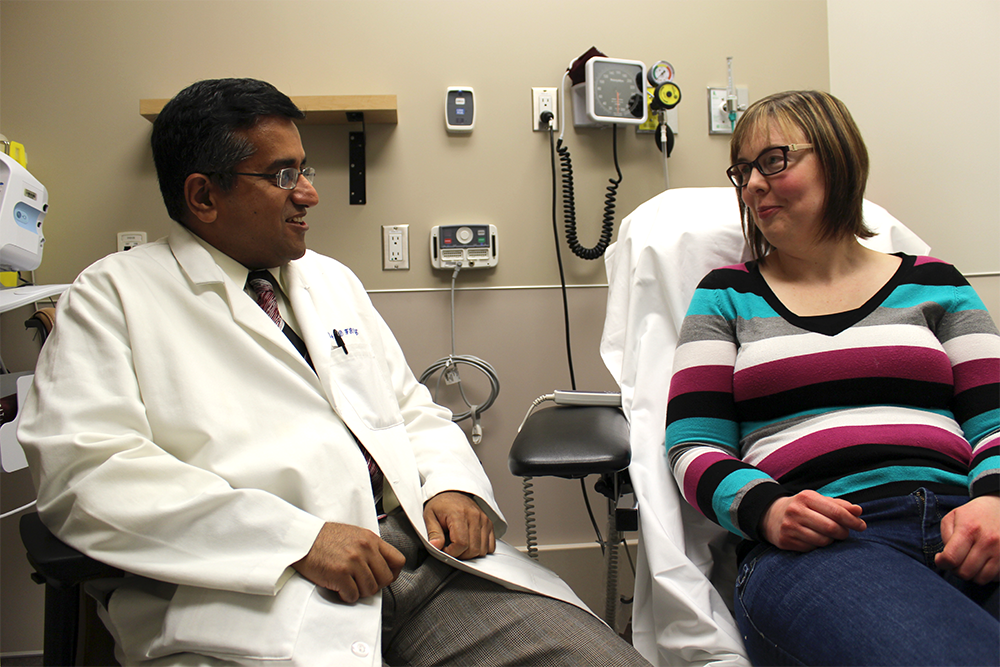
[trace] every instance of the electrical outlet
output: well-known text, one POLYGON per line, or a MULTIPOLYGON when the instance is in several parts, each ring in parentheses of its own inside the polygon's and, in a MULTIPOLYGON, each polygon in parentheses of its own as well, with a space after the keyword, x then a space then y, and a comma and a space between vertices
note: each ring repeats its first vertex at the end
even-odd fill
POLYGON ((382 226, 383 238, 383 270, 409 270, 408 230, 408 225, 398 225, 390 226, 382 226))
POLYGON ((558 119, 557 98, 558 89, 554 87, 532 87, 532 127, 534 131, 546 131, 550 129, 554 131, 558 131, 558 119), (540 121, 540 115, 546 111, 552 112, 552 118, 547 126, 540 121))
POLYGON ((121 232, 117 234, 117 245, 118 251, 127 251, 138 245, 145 244, 147 241, 147 236, 145 232, 121 232))

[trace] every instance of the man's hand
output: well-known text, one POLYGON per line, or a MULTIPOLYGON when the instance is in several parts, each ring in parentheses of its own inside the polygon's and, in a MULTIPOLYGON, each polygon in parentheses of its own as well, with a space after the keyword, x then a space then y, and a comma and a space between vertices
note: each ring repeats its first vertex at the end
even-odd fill
POLYGON ((394 581, 405 564, 405 558, 397 549, 385 542, 370 530, 346 524, 325 523, 308 554, 292 565, 304 577, 317 585, 337 593, 344 602, 352 604, 362 597, 372 596, 394 581))
POLYGON ((865 530, 866 524, 860 517, 863 508, 841 499, 827 497, 811 490, 805 490, 793 496, 780 498, 772 504, 761 519, 760 532, 768 542, 782 549, 801 552, 807 552, 819 547, 827 546, 834 541, 847 538, 850 530, 865 530))
POLYGON ((429 540, 433 546, 460 560, 467 560, 483 556, 495 551, 496 541, 492 522, 473 499, 466 495, 458 492, 443 492, 430 499, 424 506, 424 520, 427 527, 429 540))
POLYGON ((948 513, 941 521, 941 535, 945 546, 943 551, 935 555, 935 563, 940 569, 952 571, 962 579, 980 584, 986 584, 1000 579, 1000 496, 991 495, 975 498, 948 513))

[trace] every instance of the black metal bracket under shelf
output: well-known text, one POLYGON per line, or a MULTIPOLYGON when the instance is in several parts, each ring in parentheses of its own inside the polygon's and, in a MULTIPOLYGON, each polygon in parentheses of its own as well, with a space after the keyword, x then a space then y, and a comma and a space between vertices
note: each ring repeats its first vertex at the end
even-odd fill
POLYGON ((362 123, 361 131, 350 131, 349 136, 349 204, 354 205, 366 205, 366 169, 365 154, 366 138, 363 112, 347 112, 347 121, 353 123, 362 123))

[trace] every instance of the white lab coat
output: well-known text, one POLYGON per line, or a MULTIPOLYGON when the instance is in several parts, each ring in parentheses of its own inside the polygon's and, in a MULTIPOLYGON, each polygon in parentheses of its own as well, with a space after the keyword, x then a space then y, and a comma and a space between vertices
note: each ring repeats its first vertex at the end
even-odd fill
MULTIPOLYGON (((407 516, 427 543, 422 504, 440 491, 455 490, 473 493, 501 536, 506 527, 484 471, 462 432, 412 374, 393 335, 376 312, 357 278, 339 262, 310 252, 284 269, 288 298, 316 369, 315 373, 255 302, 223 272, 193 234, 178 225, 169 238, 107 257, 85 270, 59 302, 56 329, 40 355, 33 388, 24 408, 19 433, 36 483, 40 515, 57 536, 90 556, 140 576, 127 581, 111 598, 109 613, 122 649, 133 662, 184 651, 215 656, 280 659, 291 654, 304 607, 316 588, 288 567, 306 554, 325 521, 353 524, 378 532, 365 460, 351 434, 356 435, 380 466, 407 516), (340 331, 348 353, 335 345, 333 330, 340 331)), ((328 599, 327 664, 379 664, 381 595, 349 605, 328 599)), ((531 590, 585 607, 560 578, 501 542, 494 555, 468 562, 455 560, 427 545, 434 557, 516 589, 531 590)))
MULTIPOLYGON (((629 469, 640 509, 640 534, 633 616, 633 645, 654 665, 707 665, 733 667, 748 665, 740 634, 723 596, 732 597, 731 579, 735 576, 735 558, 728 532, 704 518, 683 499, 670 472, 665 455, 665 418, 674 349, 682 322, 698 282, 712 269, 751 259, 743 238, 736 193, 732 187, 671 189, 642 204, 623 220, 616 243, 609 247, 605 259, 610 291, 601 345, 601 357, 621 388, 623 409, 630 422, 631 465, 629 469), (722 595, 712 584, 722 583, 722 595)), ((930 247, 882 208, 865 200, 863 212, 867 224, 878 235, 862 243, 879 251, 925 254, 930 247)))

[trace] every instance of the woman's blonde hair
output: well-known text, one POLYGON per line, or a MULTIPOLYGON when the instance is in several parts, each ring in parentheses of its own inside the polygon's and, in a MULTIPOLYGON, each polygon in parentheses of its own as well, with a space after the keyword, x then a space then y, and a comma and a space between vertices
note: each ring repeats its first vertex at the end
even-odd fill
MULTIPOLYGON (((821 230, 821 239, 838 239, 850 235, 868 239, 875 234, 864 224, 862 208, 869 167, 868 153, 859 129, 845 105, 832 95, 819 91, 789 91, 775 94, 754 102, 744 113, 738 122, 731 140, 731 162, 740 161, 740 152, 747 143, 762 136, 767 137, 774 125, 786 134, 796 128, 804 133, 806 142, 811 144, 820 163, 825 185, 825 206, 821 230)), ((760 259, 773 248, 757 228, 737 189, 744 235, 755 257, 760 259)))

